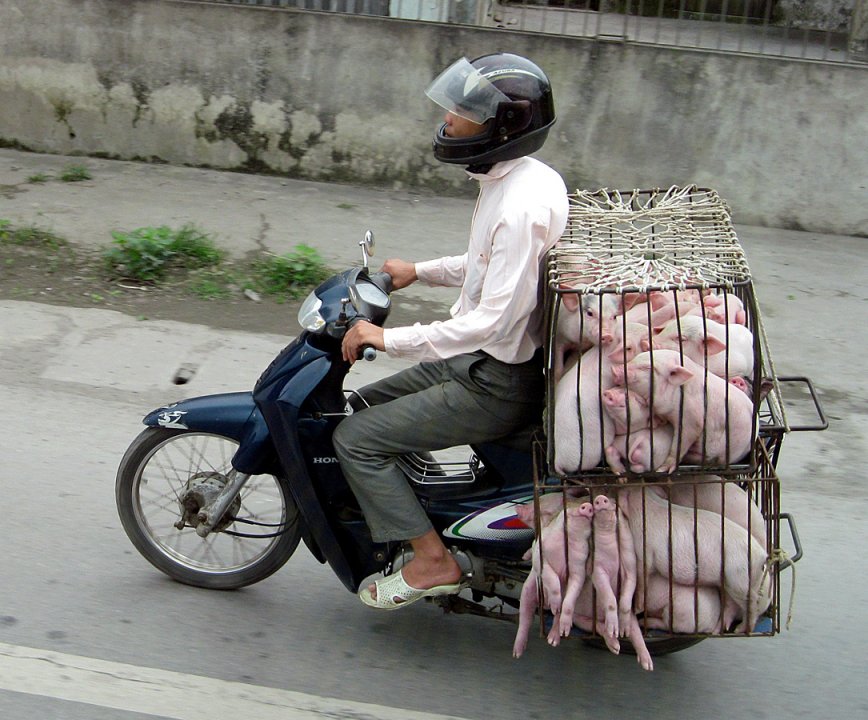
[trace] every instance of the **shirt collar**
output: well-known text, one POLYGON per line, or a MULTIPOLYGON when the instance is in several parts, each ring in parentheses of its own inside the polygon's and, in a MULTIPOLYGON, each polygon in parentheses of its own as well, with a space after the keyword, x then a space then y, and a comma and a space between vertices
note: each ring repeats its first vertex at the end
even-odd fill
POLYGON ((482 182, 498 180, 502 178, 518 165, 525 161, 525 157, 499 162, 494 165, 489 172, 484 174, 480 173, 474 173, 467 171, 469 177, 478 181, 482 182))

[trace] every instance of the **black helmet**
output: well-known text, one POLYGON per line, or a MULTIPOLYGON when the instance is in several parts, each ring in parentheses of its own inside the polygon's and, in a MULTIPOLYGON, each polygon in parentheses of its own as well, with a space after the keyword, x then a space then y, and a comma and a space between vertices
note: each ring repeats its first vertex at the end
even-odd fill
POLYGON ((442 124, 435 133, 433 147, 435 157, 442 162, 471 165, 486 164, 522 157, 541 148, 555 119, 554 105, 549 79, 539 67, 524 57, 507 53, 496 53, 479 57, 472 61, 463 58, 454 63, 436 78, 426 91, 429 98, 448 111, 485 126, 484 132, 471 137, 455 138, 445 135, 446 123, 442 124))

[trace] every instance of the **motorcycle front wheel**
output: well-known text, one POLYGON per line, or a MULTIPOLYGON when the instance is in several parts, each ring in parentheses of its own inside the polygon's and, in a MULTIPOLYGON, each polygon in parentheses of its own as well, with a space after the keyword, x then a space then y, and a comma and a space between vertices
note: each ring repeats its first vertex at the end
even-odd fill
POLYGON ((121 461, 116 480, 116 503, 124 530, 138 551, 157 568, 175 580, 189 585, 212 589, 237 589, 263 580, 278 570, 296 550, 301 534, 298 512, 285 479, 268 475, 257 475, 249 478, 238 497, 212 531, 204 539, 198 535, 194 526, 198 503, 204 503, 217 494, 228 481, 232 471, 231 460, 238 446, 237 441, 219 435, 189 430, 148 427, 134 440, 121 461))

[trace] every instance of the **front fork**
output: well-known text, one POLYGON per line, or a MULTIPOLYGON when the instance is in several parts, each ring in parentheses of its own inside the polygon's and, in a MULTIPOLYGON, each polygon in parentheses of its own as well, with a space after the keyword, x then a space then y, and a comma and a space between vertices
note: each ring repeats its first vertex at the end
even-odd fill
MULTIPOLYGON (((252 475, 232 469, 227 475, 228 482, 223 489, 210 504, 200 508, 197 515, 198 522, 195 527, 197 535, 204 538, 213 530, 239 495, 245 484, 252 475)), ((186 523, 185 518, 179 521, 182 529, 186 523)))

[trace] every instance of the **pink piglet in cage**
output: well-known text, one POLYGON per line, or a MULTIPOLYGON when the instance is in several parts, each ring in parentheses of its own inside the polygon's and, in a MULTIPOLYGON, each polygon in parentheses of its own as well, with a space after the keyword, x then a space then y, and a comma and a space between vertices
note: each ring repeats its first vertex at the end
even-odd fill
POLYGON ((554 444, 554 466, 558 473, 570 473, 595 467, 614 438, 614 421, 601 407, 601 393, 613 386, 612 366, 605 354, 597 346, 585 353, 570 366, 558 382, 555 389, 554 444))
POLYGON ((564 607, 569 629, 573 610, 585 580, 592 520, 594 511, 591 503, 569 498, 562 511, 556 513, 541 530, 541 534, 534 542, 530 552, 532 568, 523 586, 520 600, 519 625, 513 647, 513 656, 518 658, 525 650, 534 613, 539 605, 539 592, 538 583, 542 584, 544 606, 551 610, 555 617, 548 641, 556 645, 561 633, 560 617, 564 607))
POLYGON ((641 353, 623 368, 612 366, 613 376, 617 384, 626 386, 649 400, 654 414, 667 420, 674 428, 675 434, 671 449, 664 462, 656 470, 671 474, 683 457, 692 463, 735 463, 747 454, 753 441, 753 404, 747 396, 686 357, 682 359, 677 351, 659 350, 655 352, 641 353))
POLYGON ((563 292, 560 297, 560 307, 558 311, 553 371, 556 381, 563 375, 566 359, 570 353, 583 352, 595 346, 610 348, 618 336, 617 318, 620 308, 620 303, 614 295, 606 293, 600 295, 563 292))
MULTIPOLYGON (((713 512, 685 507, 665 500, 655 492, 638 487, 626 487, 619 492, 618 502, 629 521, 637 557, 643 564, 637 574, 640 579, 653 572, 682 585, 718 586, 724 590, 738 608, 738 614, 742 621, 736 631, 742 632, 753 628, 759 615, 768 607, 771 601, 769 576, 765 571, 767 554, 756 540, 742 527, 713 512)), ((636 593, 645 592, 641 587, 636 593)))
POLYGON ((724 325, 714 320, 694 315, 689 315, 676 320, 672 320, 665 325, 655 329, 655 334, 650 342, 644 339, 640 341, 640 347, 644 352, 652 348, 661 349, 682 350, 686 356, 699 365, 706 365, 709 371, 726 379, 749 376, 753 373, 754 363, 754 338, 750 330, 743 325, 735 324, 724 325))

